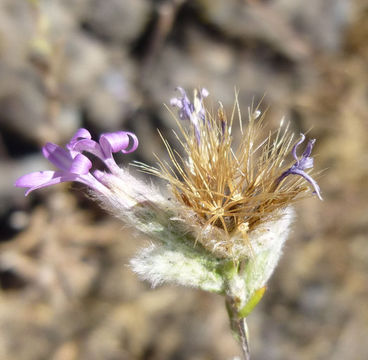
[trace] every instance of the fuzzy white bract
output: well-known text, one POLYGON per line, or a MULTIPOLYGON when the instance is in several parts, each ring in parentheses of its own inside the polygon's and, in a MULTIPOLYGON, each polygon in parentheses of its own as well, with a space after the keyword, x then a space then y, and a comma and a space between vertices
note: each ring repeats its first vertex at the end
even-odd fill
MULTIPOLYGON (((189 220, 188 209, 174 199, 169 200, 155 187, 144 182, 129 174, 127 170, 121 168, 119 176, 108 174, 102 180, 112 192, 109 196, 98 196, 103 206, 129 225, 156 242, 144 248, 131 260, 131 267, 141 278, 150 282, 153 287, 166 283, 176 284, 228 295, 239 299, 240 305, 244 306, 256 290, 264 286, 274 270, 282 253, 282 247, 289 233, 289 228, 293 218, 293 212, 290 206, 249 232, 247 241, 250 245, 244 243, 244 239, 239 232, 230 241, 239 243, 239 250, 235 257, 230 258, 216 252, 215 247, 212 252, 195 239, 198 234, 197 223, 189 220), (228 272, 228 266, 229 262, 234 264, 240 260, 245 260, 246 264, 241 271, 228 272)), ((220 231, 211 225, 207 225, 207 231, 202 232, 201 236, 209 236, 205 243, 217 245, 220 231), (215 232, 217 238, 211 238, 215 232)))

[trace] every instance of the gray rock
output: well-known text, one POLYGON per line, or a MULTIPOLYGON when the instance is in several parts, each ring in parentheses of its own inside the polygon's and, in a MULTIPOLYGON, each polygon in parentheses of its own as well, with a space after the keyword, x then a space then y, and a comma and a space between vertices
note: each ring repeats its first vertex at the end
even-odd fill
POLYGON ((12 132, 20 134, 24 138, 36 142, 41 141, 45 119, 46 99, 40 88, 39 80, 36 73, 29 68, 25 69, 21 72, 15 70, 11 67, 0 67, 0 75, 2 79, 0 91, 0 124, 2 128, 6 128, 12 132))
POLYGON ((81 33, 77 33, 65 43, 65 75, 63 79, 64 87, 64 95, 72 101, 76 101, 78 102, 84 100, 95 85, 108 66, 108 55, 104 46, 100 43, 81 33))
POLYGON ((324 1, 314 0, 307 2, 300 0, 293 1, 287 0, 277 0, 270 2, 266 5, 259 2, 243 2, 236 0, 223 1, 219 0, 200 0, 201 12, 205 20, 219 28, 226 35, 237 38, 243 41, 256 40, 261 40, 292 59, 298 60, 307 57, 313 48, 323 49, 329 51, 338 49, 341 44, 344 29, 350 17, 349 9, 351 1, 347 0, 332 0, 324 1))
POLYGON ((119 54, 115 54, 111 50, 107 65, 104 71, 100 74, 96 80, 93 90, 88 93, 84 104, 88 116, 88 120, 93 123, 94 127, 101 131, 111 130, 110 131, 121 129, 122 125, 131 114, 134 113, 141 104, 141 96, 138 96, 137 90, 134 85, 137 72, 137 67, 128 56, 123 54, 120 49, 119 54))
POLYGON ((316 48, 320 50, 329 51, 337 51, 341 49, 342 44, 346 27, 351 19, 353 2, 350 0, 324 0, 326 1, 312 0, 307 2, 302 0, 277 0, 275 3, 275 8, 278 12, 287 14, 288 21, 292 24, 294 28, 316 48))
POLYGON ((99 35, 105 37, 114 41, 127 43, 137 39, 141 34, 148 20, 150 12, 151 5, 149 1, 141 0, 128 1, 114 0, 93 0, 89 2, 84 19, 90 29, 99 35))

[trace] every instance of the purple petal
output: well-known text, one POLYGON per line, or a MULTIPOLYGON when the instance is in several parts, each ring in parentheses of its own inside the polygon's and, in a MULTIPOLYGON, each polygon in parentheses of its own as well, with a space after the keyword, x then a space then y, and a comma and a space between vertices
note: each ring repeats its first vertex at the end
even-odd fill
POLYGON ((309 157, 305 157, 307 158, 303 158, 300 160, 298 162, 297 168, 302 169, 300 170, 308 169, 313 167, 314 162, 313 158, 309 157))
POLYGON ((91 161, 85 156, 81 154, 77 154, 73 159, 71 152, 64 149, 57 145, 51 143, 47 143, 42 150, 45 157, 52 163, 61 170, 67 172, 80 175, 87 174, 92 166, 91 161))
POLYGON ((200 140, 199 120, 205 121, 206 116, 205 111, 203 104, 203 98, 208 97, 209 93, 207 89, 203 88, 199 91, 196 90, 194 93, 194 99, 193 103, 191 103, 185 91, 182 87, 178 87, 175 89, 181 93, 181 97, 177 98, 171 98, 170 102, 172 106, 176 106, 179 110, 178 112, 180 120, 190 120, 194 127, 195 134, 198 144, 200 140))
POLYGON ((199 91, 196 90, 194 93, 194 100, 192 104, 189 99, 184 89, 180 87, 178 87, 175 89, 181 93, 181 97, 170 99, 170 105, 175 106, 179 109, 179 118, 183 120, 190 120, 196 128, 196 131, 198 131, 198 117, 204 121, 205 121, 205 109, 203 105, 203 99, 209 95, 208 89, 203 88, 199 91))
POLYGON ((314 189, 314 193, 317 194, 317 195, 320 200, 324 200, 323 199, 320 192, 320 188, 316 181, 309 175, 305 172, 299 169, 292 169, 294 170, 290 170, 290 174, 300 175, 301 176, 305 179, 312 185, 314 189))
POLYGON ((309 157, 311 154, 314 144, 316 140, 314 139, 310 139, 302 155, 303 158, 309 157))
POLYGON ((191 116, 194 111, 194 107, 187 96, 185 90, 181 87, 177 87, 176 90, 180 92, 181 96, 181 98, 174 98, 170 101, 173 106, 177 106, 180 109, 179 114, 180 119, 185 119, 189 120, 191 116))
POLYGON ((121 153, 127 154, 133 152, 138 148, 139 142, 137 136, 134 134, 129 132, 125 132, 130 139, 129 141, 129 145, 124 149, 120 150, 123 152, 121 153))
POLYGON ((47 143, 42 149, 43 154, 46 159, 48 160, 54 165, 61 170, 68 171, 70 168, 72 164, 73 159, 70 153, 70 152, 55 144, 51 143, 47 143))
POLYGON ((81 139, 83 140, 76 141, 71 148, 72 151, 81 153, 85 151, 94 155, 102 160, 104 160, 105 157, 102 151, 100 144, 99 145, 96 141, 89 139, 81 139))
POLYGON ((89 172, 92 167, 92 161, 81 152, 88 152, 100 158, 113 173, 120 171, 112 156, 112 152, 122 151, 124 153, 128 153, 134 151, 138 146, 138 139, 133 133, 127 132, 122 132, 110 133, 102 135, 100 139, 100 144, 91 139, 91 134, 85 129, 81 127, 74 135, 70 141, 66 146, 67 150, 53 143, 48 143, 42 148, 43 156, 62 171, 44 171, 31 173, 23 176, 15 182, 15 186, 20 187, 28 188, 26 195, 30 192, 36 189, 56 184, 61 182, 72 181, 80 182, 105 195, 109 193, 108 188, 89 172))
POLYGON ((320 189, 316 181, 309 175, 303 170, 307 169, 312 168, 314 162, 312 157, 310 157, 315 141, 315 139, 310 140, 307 145, 300 159, 298 158, 297 153, 297 149, 301 143, 305 140, 305 135, 301 133, 301 138, 294 146, 292 150, 292 154, 296 162, 289 169, 282 173, 280 177, 276 180, 276 184, 278 184, 286 177, 290 175, 297 175, 301 176, 312 185, 314 189, 314 193, 318 196, 321 201, 323 196, 321 196, 320 189))
POLYGON ((106 158, 110 157, 111 153, 115 153, 121 151, 124 153, 128 153, 132 152, 136 150, 138 146, 138 140, 134 133, 120 131, 118 132, 101 134, 100 138, 99 143, 104 154, 106 158))
POLYGON ((171 106, 175 106, 179 108, 180 109, 182 109, 183 105, 182 106, 182 101, 177 98, 174 98, 170 99, 170 102, 171 106))
POLYGON ((105 172, 97 169, 93 171, 93 175, 97 180, 101 181, 105 178, 106 174, 105 172))
POLYGON ((14 184, 17 187, 32 187, 37 185, 42 184, 50 180, 54 177, 55 173, 55 171, 38 171, 40 172, 35 172, 21 176, 22 177, 18 178, 14 184))
POLYGON ((301 139, 295 144, 292 150, 292 154, 294 158, 298 163, 299 160, 296 152, 297 150, 297 149, 301 143, 303 143, 305 139, 305 135, 301 133, 300 136, 301 134, 301 139))
POLYGON ((181 95, 183 101, 187 101, 188 103, 190 102, 188 97, 187 96, 186 92, 183 88, 178 86, 178 87, 175 88, 175 90, 179 91, 181 95))
POLYGON ((81 154, 78 154, 74 159, 69 170, 71 174, 83 175, 88 174, 92 166, 92 162, 85 156, 81 154))
POLYGON ((56 184, 67 181, 74 181, 76 178, 76 176, 72 174, 68 175, 61 171, 43 171, 39 172, 36 172, 25 175, 20 178, 15 182, 15 186, 29 188, 25 193, 26 197, 31 191, 56 184))
POLYGON ((313 166, 313 158, 310 157, 315 141, 315 139, 310 139, 300 159, 298 158, 297 153, 297 149, 301 143, 305 140, 305 135, 301 133, 301 138, 294 146, 292 150, 292 154, 294 158, 296 161, 295 167, 301 170, 303 170, 314 167, 313 166))
POLYGON ((73 136, 72 138, 67 145, 66 144, 67 149, 72 150, 72 149, 77 142, 83 139, 91 139, 91 135, 89 131, 88 130, 84 128, 79 128, 73 136))
POLYGON ((201 90, 201 94, 202 98, 205 98, 209 96, 209 92, 206 88, 202 88, 201 90))
POLYGON ((93 175, 98 182, 105 186, 109 187, 108 181, 109 177, 109 173, 104 172, 106 171, 94 170, 93 173, 93 175))

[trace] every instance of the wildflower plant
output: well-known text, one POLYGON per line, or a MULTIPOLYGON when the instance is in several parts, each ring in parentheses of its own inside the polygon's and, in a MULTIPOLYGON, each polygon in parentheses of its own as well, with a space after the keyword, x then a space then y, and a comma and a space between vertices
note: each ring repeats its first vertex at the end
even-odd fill
POLYGON ((157 167, 151 167, 141 163, 134 163, 137 167, 166 181, 169 186, 169 196, 152 185, 140 180, 116 164, 112 154, 120 151, 124 153, 133 152, 139 144, 135 135, 129 132, 104 133, 97 142, 91 139, 90 133, 85 129, 78 130, 65 149, 49 142, 43 149, 44 156, 60 170, 42 171, 25 175, 16 181, 15 186, 28 188, 26 194, 36 189, 66 181, 78 181, 88 186, 92 195, 108 210, 129 225, 153 240, 151 245, 142 249, 131 261, 131 268, 143 279, 156 286, 166 282, 197 288, 224 296, 232 330, 241 343, 244 358, 249 359, 248 333, 246 325, 246 318, 261 299, 266 289, 266 284, 278 262, 294 216, 292 206, 295 201, 313 194, 322 200, 320 188, 309 172, 313 167, 312 150, 315 140, 308 141, 303 152, 298 155, 305 140, 304 134, 296 141, 286 126, 281 125, 276 131, 262 139, 264 116, 258 109, 249 108, 247 122, 243 124, 237 100, 229 119, 220 105, 216 113, 211 113, 205 108, 204 100, 209 94, 206 89, 196 90, 192 102, 182 88, 177 88, 180 96, 171 100, 171 105, 178 110, 177 124, 180 132, 176 135, 182 148, 181 152, 172 148, 162 136, 171 161, 166 162, 157 157, 157 167), (100 158, 106 166, 106 171, 92 170, 92 163, 87 154, 100 158), (236 115, 239 119, 240 140, 237 147, 232 133, 236 115))

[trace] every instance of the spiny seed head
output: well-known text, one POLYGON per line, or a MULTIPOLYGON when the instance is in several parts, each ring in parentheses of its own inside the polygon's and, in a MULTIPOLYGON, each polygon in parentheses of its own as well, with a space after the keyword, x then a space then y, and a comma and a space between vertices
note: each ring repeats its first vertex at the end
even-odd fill
MULTIPOLYGON (((163 139, 171 160, 170 164, 158 159, 158 168, 145 168, 150 172, 168 181, 172 192, 187 211, 182 214, 191 220, 197 229, 197 240, 205 247, 221 257, 234 257, 243 256, 238 251, 240 241, 249 254, 252 248, 249 235, 263 224, 278 220, 295 200, 307 195, 311 177, 294 160, 289 156, 290 150, 294 143, 292 133, 281 123, 278 130, 264 138, 263 133, 264 113, 262 116, 258 108, 249 109, 247 124, 242 123, 237 97, 231 117, 227 118, 221 103, 216 113, 210 113, 205 107, 202 94, 209 94, 203 90, 195 92, 194 107, 190 102, 183 89, 180 89, 183 98, 172 100, 171 104, 179 107, 180 119, 190 119, 188 126, 177 120, 180 132, 177 136, 185 155, 181 155, 168 144, 167 140, 163 139), (240 122, 239 129, 241 136, 240 143, 236 145, 232 134, 234 122, 237 114, 240 122)), ((299 162, 306 158, 311 165, 310 156, 312 142, 310 142, 304 157, 299 162)), ((293 153, 295 158, 296 147, 294 146, 293 153)), ((320 197, 319 188, 317 192, 320 197)))

